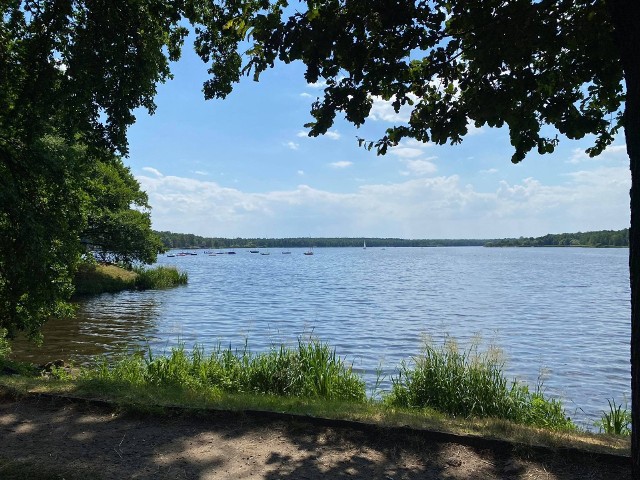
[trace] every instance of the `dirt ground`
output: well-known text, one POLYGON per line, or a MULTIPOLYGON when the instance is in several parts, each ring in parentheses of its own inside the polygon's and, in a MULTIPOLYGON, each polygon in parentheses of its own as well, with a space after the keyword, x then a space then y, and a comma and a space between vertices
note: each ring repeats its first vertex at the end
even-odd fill
POLYGON ((496 442, 460 439, 442 434, 383 428, 343 422, 294 419, 271 414, 214 412, 203 414, 140 415, 118 413, 109 406, 44 397, 30 397, 19 400, 0 398, 0 478, 170 479, 322 479, 331 478, 400 480, 405 479, 550 479, 589 480, 602 479, 623 480, 632 478, 628 460, 569 451, 557 453, 496 442), (14 473, 24 467, 31 473, 21 478, 14 473), (32 472, 56 472, 56 476, 36 475, 32 472))

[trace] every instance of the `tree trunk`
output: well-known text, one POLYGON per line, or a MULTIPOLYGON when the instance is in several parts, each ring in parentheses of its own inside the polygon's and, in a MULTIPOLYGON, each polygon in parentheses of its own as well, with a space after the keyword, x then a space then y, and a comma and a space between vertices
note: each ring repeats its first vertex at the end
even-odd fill
POLYGON ((632 475, 634 479, 640 479, 640 2, 636 0, 608 0, 608 5, 615 31, 615 38, 625 75, 626 97, 624 117, 625 138, 630 162, 632 184, 630 194, 631 219, 629 237, 629 258, 631 297, 631 390, 632 412, 632 475))

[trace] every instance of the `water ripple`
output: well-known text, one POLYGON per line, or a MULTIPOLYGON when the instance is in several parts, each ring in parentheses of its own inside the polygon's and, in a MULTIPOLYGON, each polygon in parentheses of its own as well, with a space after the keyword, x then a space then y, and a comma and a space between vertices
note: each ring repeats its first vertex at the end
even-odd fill
POLYGON ((209 350, 219 345, 242 349, 247 338, 252 351, 263 351, 278 343, 295 343, 298 337, 313 335, 333 345, 373 387, 378 367, 384 374, 383 388, 388 388, 400 362, 420 353, 426 335, 439 342, 448 334, 465 344, 478 335, 505 350, 507 374, 535 385, 541 376, 547 393, 564 399, 568 411, 585 426, 592 425, 607 405, 607 398, 615 397, 620 403, 630 399, 629 351, 630 319, 627 250, 577 249, 492 249, 478 248, 457 248, 317 249, 313 257, 303 256, 301 250, 292 249, 292 255, 256 256, 239 250, 237 255, 161 258, 159 263, 175 265, 189 274, 189 285, 172 290, 101 295, 81 303, 77 320, 52 322, 45 328, 46 344, 40 351, 18 344, 17 349, 24 358, 35 359, 65 356, 81 363, 96 354, 110 355, 147 346, 162 353, 182 340, 188 347, 198 343, 209 350))

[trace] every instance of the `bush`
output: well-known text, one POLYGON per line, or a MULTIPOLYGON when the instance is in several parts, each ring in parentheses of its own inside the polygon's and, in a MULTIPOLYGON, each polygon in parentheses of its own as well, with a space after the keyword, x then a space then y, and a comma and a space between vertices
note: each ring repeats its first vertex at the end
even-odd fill
POLYGON ((11 346, 9 341, 7 338, 8 333, 6 329, 0 327, 0 367, 2 367, 5 361, 11 353, 11 346))

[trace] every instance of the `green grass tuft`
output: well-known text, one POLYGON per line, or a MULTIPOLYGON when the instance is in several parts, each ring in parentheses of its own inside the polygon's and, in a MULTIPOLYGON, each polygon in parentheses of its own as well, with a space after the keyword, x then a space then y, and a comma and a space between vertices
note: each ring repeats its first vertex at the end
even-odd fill
POLYGON ((623 408, 621 404, 617 406, 614 398, 610 400, 607 400, 609 405, 609 412, 604 411, 600 421, 595 423, 597 427, 599 427, 600 431, 611 435, 631 435, 631 423, 632 419, 631 414, 627 407, 623 408))
POLYGON ((393 378, 392 391, 383 399, 388 405, 413 409, 431 408, 454 417, 475 418, 489 417, 507 420, 517 423, 559 430, 574 430, 576 427, 566 415, 560 401, 545 397, 540 384, 533 394, 527 386, 514 380, 509 382, 503 372, 504 363, 501 359, 501 352, 493 347, 481 352, 476 341, 466 350, 461 351, 454 340, 448 338, 441 347, 437 348, 427 342, 421 356, 416 357, 409 364, 404 361, 400 368, 398 376, 393 378))
POLYGON ((207 357, 202 348, 196 346, 189 355, 183 345, 173 348, 169 356, 154 356, 151 351, 141 355, 125 357, 111 365, 104 361, 93 368, 82 370, 80 382, 97 382, 104 386, 109 383, 116 388, 120 385, 127 384, 143 389, 149 387, 200 394, 204 393, 215 396, 220 393, 254 394, 364 402, 366 398, 364 381, 326 344, 316 340, 303 341, 299 340, 297 348, 291 348, 284 345, 274 346, 267 353, 252 354, 246 346, 241 352, 218 347, 207 357))
POLYGON ((154 268, 144 268, 140 267, 130 270, 114 265, 101 265, 87 262, 81 265, 76 274, 74 282, 76 295, 94 295, 104 293, 113 293, 128 290, 164 289, 186 284, 188 280, 187 274, 179 271, 174 267, 159 266, 154 268))
POLYGON ((151 269, 143 268, 135 268, 134 271, 137 275, 135 282, 135 288, 142 290, 153 289, 164 289, 187 284, 188 278, 187 273, 178 271, 175 267, 159 266, 151 269))
POLYGON ((135 285, 136 273, 114 265, 100 265, 88 262, 80 265, 74 279, 75 291, 75 295, 94 295, 104 293, 113 293, 125 290, 135 289, 135 285))

